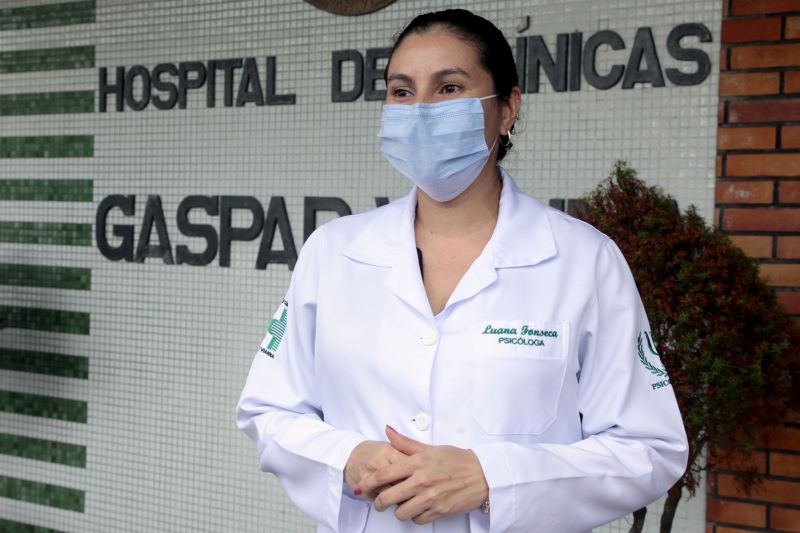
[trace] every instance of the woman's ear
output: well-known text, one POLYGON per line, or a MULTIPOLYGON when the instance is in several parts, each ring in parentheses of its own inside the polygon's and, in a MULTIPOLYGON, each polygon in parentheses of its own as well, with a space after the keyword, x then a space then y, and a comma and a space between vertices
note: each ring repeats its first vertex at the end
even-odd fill
POLYGON ((514 86, 508 98, 501 100, 503 108, 502 113, 502 118, 500 130, 500 135, 507 135, 509 131, 517 120, 521 105, 521 92, 518 86, 514 86))

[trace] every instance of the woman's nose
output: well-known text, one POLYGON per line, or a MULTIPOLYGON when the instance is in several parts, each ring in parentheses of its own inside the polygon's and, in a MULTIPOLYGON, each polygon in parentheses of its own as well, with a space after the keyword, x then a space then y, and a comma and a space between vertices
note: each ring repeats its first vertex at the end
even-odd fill
POLYGON ((414 94, 413 101, 414 104, 419 103, 434 103, 440 100, 437 96, 434 87, 418 86, 414 94))
POLYGON ((447 98, 443 98, 433 93, 429 94, 424 93, 420 93, 415 95, 413 103, 422 103, 426 104, 439 102, 447 98))

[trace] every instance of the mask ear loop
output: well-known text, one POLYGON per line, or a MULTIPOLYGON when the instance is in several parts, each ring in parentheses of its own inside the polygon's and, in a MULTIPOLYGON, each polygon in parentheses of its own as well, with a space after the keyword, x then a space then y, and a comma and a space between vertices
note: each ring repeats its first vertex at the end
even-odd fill
MULTIPOLYGON (((492 145, 489 149, 489 153, 491 154, 500 137, 500 136, 499 132, 492 145)), ((501 143, 502 145, 502 142, 501 143)))
MULTIPOLYGON (((479 97, 478 100, 484 100, 496 97, 500 94, 499 93, 496 93, 482 97, 479 97)), ((489 153, 491 154, 500 137, 500 136, 499 132, 492 145, 489 149, 489 153)), ((502 140, 501 143, 502 145, 502 140)))

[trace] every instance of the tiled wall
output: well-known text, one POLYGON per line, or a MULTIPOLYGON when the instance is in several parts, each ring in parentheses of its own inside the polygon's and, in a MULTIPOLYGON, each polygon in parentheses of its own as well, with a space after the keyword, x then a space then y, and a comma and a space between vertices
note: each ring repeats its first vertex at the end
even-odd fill
MULTIPOLYGON (((290 226, 278 231, 272 247, 302 246, 305 197, 338 197, 355 212, 373 208, 377 197, 399 198, 410 185, 380 158, 376 137, 381 101, 331 102, 331 52, 385 47, 408 20, 431 5, 425 0, 398 0, 382 11, 359 17, 339 17, 320 11, 302 0, 172 1, 167 2, 10 0, 0 5, 0 318, 6 325, 0 332, 0 530, 84 532, 131 531, 312 531, 312 524, 292 507, 273 478, 258 471, 254 446, 234 427, 234 406, 267 323, 283 296, 291 273, 284 262, 255 267, 264 232, 231 242, 228 267, 219 252, 206 266, 167 263, 163 251, 140 248, 141 261, 111 260, 101 253, 97 237, 118 248, 131 232, 136 250, 147 207, 163 209, 166 235, 153 228, 149 245, 167 244, 175 261, 179 245, 202 252, 205 240, 181 232, 175 219, 182 201, 190 196, 254 198, 267 216, 284 206, 290 226), (144 66, 151 73, 157 64, 254 57, 264 82, 268 56, 275 56, 275 95, 295 95, 294 105, 224 106, 224 75, 217 69, 215 107, 207 107, 207 90, 189 90, 185 108, 159 109, 152 102, 142 110, 116 111, 117 96, 102 96, 98 86, 101 68, 113 84, 116 67, 144 66), (112 195, 136 196, 131 216, 118 206, 109 211, 105 232, 97 223, 98 208, 112 195)), ((584 80, 579 90, 554 91, 544 79, 540 91, 524 95, 522 130, 506 163, 524 190, 544 200, 575 198, 592 188, 623 157, 650 182, 660 184, 684 206, 693 203, 710 219, 713 208, 720 13, 718 0, 513 0, 508 2, 447 0, 436 6, 465 6, 493 20, 512 41, 540 35, 554 54, 557 34, 581 31, 584 39, 601 30, 614 30, 625 40, 625 50, 598 49, 597 71, 604 74, 627 61, 638 28, 650 27, 662 67, 692 72, 696 65, 672 59, 666 49, 667 34, 680 23, 699 23, 710 30, 710 43, 687 38, 686 45, 703 50, 711 59, 710 75, 698 85, 637 86, 596 91, 584 80)), ((680 505, 674 531, 704 530, 704 490, 680 505)), ((220 230, 221 215, 194 209, 188 220, 220 230)), ((234 208, 230 224, 244 229, 254 222, 248 209, 234 208)), ((653 505, 647 531, 657 531, 658 505, 653 505)), ((623 532, 630 526, 623 520, 600 531, 623 532)), ((129 97, 140 102, 143 88, 139 77, 129 97)), ((241 70, 235 71, 232 97, 236 97, 241 70)), ((343 78, 350 84, 354 72, 347 65, 343 78)), ((321 212, 319 224, 334 215, 321 212)))

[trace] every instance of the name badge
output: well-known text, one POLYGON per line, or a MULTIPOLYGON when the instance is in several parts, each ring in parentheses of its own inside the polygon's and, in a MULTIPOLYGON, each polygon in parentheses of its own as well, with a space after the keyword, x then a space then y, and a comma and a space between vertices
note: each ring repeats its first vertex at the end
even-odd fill
POLYGON ((476 355, 487 357, 498 356, 510 356, 528 358, 559 360, 565 358, 568 350, 569 326, 567 322, 550 323, 500 320, 496 321, 488 320, 479 322, 477 334, 476 355))

